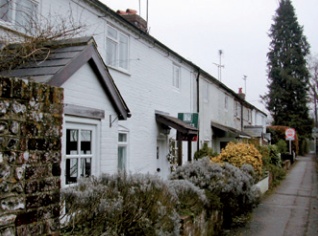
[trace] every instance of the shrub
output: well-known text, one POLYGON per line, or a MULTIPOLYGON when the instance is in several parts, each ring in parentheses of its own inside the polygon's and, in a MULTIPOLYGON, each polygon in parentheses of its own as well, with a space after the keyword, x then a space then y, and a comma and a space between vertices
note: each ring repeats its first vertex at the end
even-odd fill
POLYGON ((207 143, 204 143, 202 148, 195 152, 194 157, 195 160, 197 160, 204 157, 211 157, 219 155, 215 152, 213 152, 213 149, 209 147, 207 143))
MULTIPOLYGON (((290 127, 286 126, 280 126, 276 125, 278 126, 269 126, 266 128, 266 132, 269 133, 271 133, 271 143, 276 145, 279 140, 285 140, 285 131, 290 127)), ((292 150, 296 150, 295 151, 297 155, 299 152, 299 144, 297 132, 296 133, 295 139, 296 140, 292 141, 292 150)))
POLYGON ((180 179, 184 179, 189 181, 200 188, 205 190, 209 203, 209 210, 218 209, 223 209, 223 214, 224 226, 228 226, 231 224, 233 217, 249 212, 258 203, 259 197, 259 193, 252 186, 254 183, 254 178, 249 174, 253 174, 254 170, 250 165, 243 165, 242 170, 228 163, 221 164, 215 163, 211 163, 208 158, 204 158, 189 164, 189 163, 178 168, 175 172, 171 174, 170 179, 176 180, 180 179))
POLYGON ((170 193, 167 184, 155 176, 138 174, 132 175, 128 175, 124 173, 118 173, 116 176, 104 175, 98 179, 82 179, 76 187, 64 189, 62 195, 62 199, 66 202, 68 222, 62 230, 65 235, 140 235, 179 235, 179 217, 174 207, 178 200, 170 193))
POLYGON ((187 180, 172 180, 168 182, 168 183, 170 191, 175 197, 178 200, 176 205, 178 213, 183 216, 187 215, 191 215, 194 216, 200 214, 206 208, 204 207, 208 205, 208 200, 205 194, 204 190, 201 189, 196 186, 189 181, 187 180))
POLYGON ((288 150, 287 144, 285 140, 280 139, 275 145, 276 145, 277 149, 278 152, 281 153, 286 153, 288 150))
POLYGON ((251 144, 241 143, 236 143, 230 142, 221 152, 218 156, 211 159, 212 161, 216 163, 220 163, 227 162, 239 168, 243 166, 245 164, 250 164, 254 169, 256 176, 254 177, 259 178, 261 177, 263 173, 262 168, 262 157, 260 153, 255 147, 255 146, 251 144))
POLYGON ((308 154, 309 148, 308 140, 306 139, 302 139, 300 143, 301 143, 300 146, 299 154, 301 155, 305 155, 307 152, 308 154))
POLYGON ((284 179, 286 175, 286 171, 282 168, 282 165, 281 156, 276 145, 270 145, 268 146, 260 146, 258 147, 261 153, 262 153, 263 161, 263 167, 264 171, 268 171, 271 173, 271 177, 272 181, 271 182, 270 189, 274 188, 275 187, 284 179))

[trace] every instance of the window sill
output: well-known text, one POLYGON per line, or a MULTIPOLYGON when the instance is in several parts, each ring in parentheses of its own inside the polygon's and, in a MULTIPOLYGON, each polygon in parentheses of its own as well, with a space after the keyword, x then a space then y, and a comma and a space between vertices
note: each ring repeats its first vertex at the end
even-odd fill
POLYGON ((114 70, 125 75, 130 76, 131 76, 131 73, 130 73, 126 70, 118 68, 108 65, 106 65, 108 69, 114 70))
POLYGON ((13 33, 19 35, 17 36, 27 37, 32 35, 28 35, 20 31, 19 27, 18 27, 13 24, 9 22, 5 22, 0 20, 0 28, 13 33))
POLYGON ((172 90, 175 92, 180 93, 180 88, 178 88, 174 86, 172 86, 172 90))

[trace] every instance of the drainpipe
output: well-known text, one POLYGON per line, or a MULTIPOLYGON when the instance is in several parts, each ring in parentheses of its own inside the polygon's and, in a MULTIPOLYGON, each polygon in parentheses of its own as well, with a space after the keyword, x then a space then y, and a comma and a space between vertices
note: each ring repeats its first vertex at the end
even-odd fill
POLYGON ((242 102, 241 104, 241 131, 243 131, 243 123, 244 125, 243 120, 244 116, 243 109, 244 107, 242 102))
MULTIPOLYGON (((199 110, 200 106, 200 100, 199 91, 200 93, 199 85, 200 69, 198 69, 198 72, 196 80, 197 90, 197 112, 199 115, 200 108, 199 110)), ((198 120, 198 131, 197 146, 197 152, 200 148, 200 143, 199 132, 200 128, 199 126, 200 122, 198 120)), ((200 116, 199 119, 200 121, 200 116)))

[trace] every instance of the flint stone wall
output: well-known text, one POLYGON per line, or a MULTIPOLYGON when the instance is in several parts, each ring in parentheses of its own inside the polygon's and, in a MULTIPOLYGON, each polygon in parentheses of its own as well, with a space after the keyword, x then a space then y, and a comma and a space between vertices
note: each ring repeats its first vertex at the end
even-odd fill
POLYGON ((60 180, 61 142, 63 114, 63 89, 29 81, 12 78, 0 78, 0 235, 59 235, 59 213, 60 180))

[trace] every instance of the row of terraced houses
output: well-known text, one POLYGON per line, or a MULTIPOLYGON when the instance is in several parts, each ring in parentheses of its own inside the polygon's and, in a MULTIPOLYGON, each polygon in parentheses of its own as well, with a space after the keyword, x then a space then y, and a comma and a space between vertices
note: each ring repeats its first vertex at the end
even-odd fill
POLYGON ((146 21, 133 10, 115 11, 97 0, 0 0, 0 25, 1 33, 29 37, 36 31, 32 30, 26 31, 32 27, 28 18, 37 19, 39 25, 71 16, 74 22, 84 26, 81 33, 71 38, 57 42, 60 46, 51 51, 43 63, 30 63, 9 71, 1 71, 2 75, 27 79, 62 87, 64 91, 64 112, 62 148, 61 176, 63 187, 75 184, 80 176, 99 175, 103 173, 114 173, 123 169, 129 172, 157 174, 166 179, 171 170, 171 165, 180 165, 193 160, 193 154, 205 144, 218 153, 230 140, 241 140, 256 138, 262 143, 267 142, 265 135, 266 114, 245 100, 243 92, 234 91, 195 64, 180 55, 149 34, 146 21), (168 160, 168 153, 174 158, 168 160))

